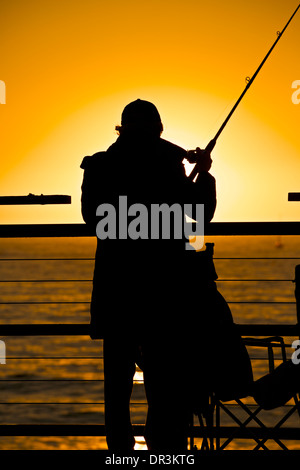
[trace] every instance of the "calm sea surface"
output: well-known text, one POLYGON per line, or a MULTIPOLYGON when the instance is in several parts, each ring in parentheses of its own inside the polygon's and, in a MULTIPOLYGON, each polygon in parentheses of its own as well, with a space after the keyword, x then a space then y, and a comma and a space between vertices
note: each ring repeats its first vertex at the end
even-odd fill
MULTIPOLYGON (((6 347, 6 364, 0 364, 0 408, 1 424, 104 424, 104 413, 102 346, 101 340, 93 341, 88 337, 45 336, 29 337, 1 337, 6 347)), ((0 324, 29 323, 89 323, 89 304, 94 263, 95 240, 89 238, 65 239, 0 239, 0 324)), ((215 263, 219 278, 218 285, 220 291, 229 303, 235 323, 296 323, 296 311, 293 282, 295 267, 300 261, 300 241, 296 237, 215 237, 205 240, 215 242, 215 263)), ((97 437, 0 437, 0 449, 105 449, 105 439, 97 437)), ((141 373, 137 372, 132 401, 132 422, 144 424, 147 411, 141 373)), ((267 373, 266 354, 264 350, 250 349, 255 379, 267 373)), ((281 410, 266 413, 266 424, 275 423, 280 417, 281 410)), ((246 443, 235 441, 230 448, 246 448, 246 443)), ((186 295, 196 295, 197 287, 196 281, 186 295)), ((300 426, 296 416, 286 423, 293 426, 300 426)), ((295 338, 286 338, 287 344, 295 338)), ((142 448, 142 441, 136 446, 142 448)), ((293 448, 300 448, 295 442, 293 448)), ((225 421, 229 425, 234 423, 225 421)))

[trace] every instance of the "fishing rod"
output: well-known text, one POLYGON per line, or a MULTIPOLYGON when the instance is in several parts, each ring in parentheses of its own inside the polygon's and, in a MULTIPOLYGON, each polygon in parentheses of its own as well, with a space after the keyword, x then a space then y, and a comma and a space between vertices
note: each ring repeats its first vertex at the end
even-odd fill
POLYGON ((193 181, 199 172, 197 162, 201 158, 205 156, 210 154, 214 147, 218 138, 232 116, 234 112, 254 81, 261 69, 280 39, 300 7, 300 3, 281 32, 279 30, 277 33, 277 38, 272 46, 260 64, 252 77, 247 77, 246 80, 247 83, 245 88, 219 129, 215 136, 208 144, 204 151, 202 151, 200 155, 196 150, 188 151, 188 158, 191 163, 196 163, 192 171, 189 176, 189 179, 193 181))

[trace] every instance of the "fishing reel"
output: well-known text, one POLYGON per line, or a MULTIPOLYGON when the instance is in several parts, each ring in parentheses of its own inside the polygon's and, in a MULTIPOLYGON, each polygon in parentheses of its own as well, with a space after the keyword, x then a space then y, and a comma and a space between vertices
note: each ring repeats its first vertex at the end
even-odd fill
POLYGON ((195 150, 191 150, 187 151, 187 154, 186 158, 188 162, 195 165, 189 177, 189 178, 193 180, 197 174, 201 171, 209 171, 210 167, 211 167, 212 161, 210 154, 214 147, 216 143, 216 139, 212 139, 209 143, 205 149, 196 148, 195 150))
POLYGON ((212 139, 209 143, 205 149, 201 149, 198 147, 194 150, 188 150, 187 153, 186 159, 187 159, 189 163, 196 163, 198 162, 200 158, 207 158, 210 154, 214 147, 216 143, 216 139, 212 139))
POLYGON ((197 162, 200 157, 201 159, 202 151, 200 148, 196 148, 195 150, 188 150, 187 153, 186 158, 190 164, 193 164, 197 162))

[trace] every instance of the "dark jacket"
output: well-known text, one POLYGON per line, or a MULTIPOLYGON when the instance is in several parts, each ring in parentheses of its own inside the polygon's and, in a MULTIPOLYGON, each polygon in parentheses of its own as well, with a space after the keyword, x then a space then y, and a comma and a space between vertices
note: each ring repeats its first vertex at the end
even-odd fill
MULTIPOLYGON (((176 296, 182 289, 182 272, 186 238, 179 240, 139 240, 124 239, 110 240, 97 240, 97 247, 91 308, 91 338, 98 338, 121 331, 131 332, 135 334, 149 331, 149 325, 155 324, 155 317, 163 315, 172 308, 180 303, 176 296)), ((99 204, 108 203, 118 208, 119 196, 127 196, 128 207, 133 204, 138 203, 148 207, 152 204, 205 204, 205 222, 209 223, 213 216, 216 205, 215 179, 209 173, 201 172, 195 184, 186 178, 183 161, 186 156, 185 150, 160 138, 151 141, 133 140, 120 136, 114 144, 105 152, 100 152, 84 158, 81 167, 85 170, 82 186, 82 214, 85 222, 96 229, 97 222, 96 211, 99 204)))

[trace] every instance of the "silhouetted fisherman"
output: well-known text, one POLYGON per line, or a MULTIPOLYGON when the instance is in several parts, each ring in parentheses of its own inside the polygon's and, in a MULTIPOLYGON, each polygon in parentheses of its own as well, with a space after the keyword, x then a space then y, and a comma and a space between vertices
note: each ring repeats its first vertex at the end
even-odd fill
MULTIPOLYGON (((186 305, 186 289, 190 275, 186 261, 188 253, 185 248, 186 238, 177 239, 171 229, 170 239, 147 239, 118 237, 119 219, 119 196, 126 196, 128 207, 134 204, 143 204, 151 211, 150 204, 205 204, 205 223, 212 219, 216 205, 215 179, 208 172, 211 165, 210 155, 205 157, 195 184, 186 177, 183 161, 188 155, 185 150, 161 138, 163 127, 159 113, 152 103, 137 99, 126 106, 122 114, 121 126, 116 127, 119 135, 115 143, 106 150, 84 158, 81 167, 85 170, 82 188, 82 214, 86 223, 95 228, 100 219, 96 214, 97 207, 104 203, 113 205, 116 209, 116 238, 98 239, 95 266, 91 307, 91 338, 104 338, 105 416, 108 449, 115 451, 126 452, 134 447, 135 441, 132 433, 129 407, 136 362, 143 368, 145 387, 148 403, 148 413, 146 427, 146 440, 148 448, 155 451, 175 451, 187 449, 187 432, 190 410, 187 372, 188 352, 187 344, 194 312, 192 307, 186 305)), ((197 310, 202 301, 197 298, 197 310)), ((128 222, 134 220, 128 216, 128 222)))

